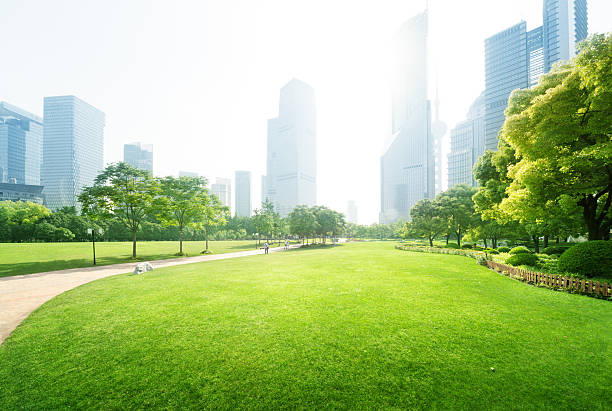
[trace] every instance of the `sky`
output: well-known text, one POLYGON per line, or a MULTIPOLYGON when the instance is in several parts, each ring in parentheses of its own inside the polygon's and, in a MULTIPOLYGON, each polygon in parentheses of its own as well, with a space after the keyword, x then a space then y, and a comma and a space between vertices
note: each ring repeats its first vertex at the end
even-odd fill
MULTIPOLYGON (((179 170, 196 172, 212 180, 218 177, 233 177, 236 170, 252 171, 252 205, 257 208, 261 195, 260 182, 266 166, 267 119, 278 116, 279 89, 294 77, 306 82, 315 88, 317 109, 317 202, 345 213, 348 200, 356 200, 361 225, 378 221, 380 198, 380 157, 391 126, 390 89, 390 49, 393 36, 403 22, 426 8, 426 0, 129 0, 0 0, 0 36, 3 40, 0 58, 0 99, 42 116, 44 96, 73 94, 106 112, 105 163, 123 160, 123 144, 138 141, 154 145, 154 175, 178 175, 179 170)), ((542 0, 429 0, 429 86, 431 99, 439 89, 440 117, 450 128, 464 119, 471 104, 484 88, 484 39, 524 19, 529 30, 542 24, 542 0)), ((612 31, 612 0, 589 0, 589 33, 612 31)), ((444 146, 449 150, 448 132, 444 146)))

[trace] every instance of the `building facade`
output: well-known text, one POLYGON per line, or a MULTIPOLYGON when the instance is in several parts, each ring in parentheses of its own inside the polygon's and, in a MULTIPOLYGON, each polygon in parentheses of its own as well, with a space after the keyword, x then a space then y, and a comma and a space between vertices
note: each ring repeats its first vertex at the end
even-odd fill
POLYGON ((231 213, 231 207, 232 203, 231 196, 231 179, 217 177, 215 183, 211 185, 211 194, 215 195, 220 201, 222 205, 229 207, 231 213))
POLYGON ((586 38, 588 33, 587 0, 543 0, 543 25, 528 32, 526 28, 526 22, 523 21, 485 40, 485 95, 486 107, 485 130, 485 149, 490 150, 497 150, 498 134, 505 120, 504 112, 512 90, 536 86, 540 76, 548 72, 556 62, 569 60, 576 55, 578 43, 586 38))
POLYGON ((128 144, 124 144, 124 162, 142 170, 148 171, 153 175, 153 146, 149 144, 142 144, 139 142, 128 144))
POLYGON ((418 201, 424 198, 433 198, 435 194, 435 162, 433 137, 431 131, 431 109, 428 97, 427 50, 428 17, 426 12, 416 16, 404 23, 395 37, 392 83, 392 134, 385 147, 381 162, 381 203, 380 222, 386 224, 402 219, 409 220, 409 209, 418 201))
POLYGON ((464 184, 476 186, 477 184, 473 176, 473 168, 479 157, 484 153, 485 129, 484 125, 485 121, 485 100, 483 92, 474 102, 470 108, 467 116, 467 120, 460 123, 452 129, 450 134, 451 150, 448 156, 448 187, 450 188, 458 184, 464 184))
POLYGON ((179 177, 199 177, 199 174, 194 172, 183 171, 179 171, 179 177))
POLYGON ((356 201, 352 200, 349 200, 347 204, 347 222, 354 224, 358 224, 358 210, 357 206, 356 201))
POLYGON ((5 102, 0 102, 0 183, 16 182, 17 184, 34 185, 40 185, 40 176, 42 160, 43 126, 43 119, 17 107, 5 102))
POLYGON ((235 215, 241 217, 250 217, 252 208, 251 199, 251 173, 248 171, 235 171, 235 215))
POLYGON ((43 186, 37 185, 29 185, 14 183, 0 183, 0 201, 28 201, 43 205, 44 202, 43 191, 43 186))
POLYGON ((309 85, 297 79, 293 79, 280 90, 279 117, 268 120, 267 161, 267 174, 262 180, 262 201, 269 199, 274 205, 275 209, 282 217, 286 217, 296 205, 303 205, 312 206, 316 204, 316 118, 314 89, 309 85))
POLYGON ((92 185, 96 176, 103 170, 103 157, 105 116, 103 112, 74 96, 44 97, 43 162, 41 176, 41 182, 44 187, 45 205, 53 210, 68 206, 80 207, 77 198, 83 187, 92 185))

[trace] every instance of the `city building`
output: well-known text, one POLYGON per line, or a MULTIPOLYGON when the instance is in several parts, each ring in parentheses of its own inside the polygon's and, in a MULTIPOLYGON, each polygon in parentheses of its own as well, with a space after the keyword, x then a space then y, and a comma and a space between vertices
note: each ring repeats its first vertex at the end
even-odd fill
POLYGON ((5 102, 0 102, 0 183, 7 183, 14 180, 17 184, 34 185, 40 185, 40 174, 42 159, 43 125, 43 119, 26 111, 5 102))
POLYGON ((543 25, 527 32, 526 22, 521 22, 486 39, 485 44, 485 101, 486 105, 485 126, 485 149, 490 150, 497 150, 498 134, 505 120, 504 112, 511 92, 516 89, 536 86, 541 75, 548 72, 556 62, 569 60, 577 54, 577 43, 586 38, 588 31, 587 0, 543 0, 543 25))
POLYGON ((267 161, 267 172, 262 184, 265 189, 261 200, 269 199, 274 205, 275 209, 282 217, 286 217, 296 205, 303 205, 312 206, 316 204, 316 128, 315 95, 313 88, 300 80, 292 79, 280 90, 279 114, 277 118, 268 120, 267 161))
POLYGON ((211 184, 211 193, 217 197, 223 205, 229 207, 231 212, 231 179, 216 177, 216 183, 211 184))
POLYGON ((42 205, 44 203, 43 190, 43 186, 37 185, 28 185, 15 183, 15 179, 13 177, 10 183, 0 183, 0 201, 27 201, 37 203, 42 205))
POLYGON ((96 176, 103 170, 103 161, 105 116, 103 112, 74 96, 44 97, 43 161, 41 175, 41 182, 44 187, 45 205, 53 210, 68 206, 80 207, 77 198, 83 187, 92 185, 96 176))
POLYGON ((199 174, 194 172, 183 171, 179 171, 179 177, 199 177, 199 174))
POLYGON ((153 175, 153 146, 149 144, 142 144, 139 142, 128 144, 124 144, 124 162, 142 170, 148 171, 153 175))
POLYGON ((347 222, 355 224, 358 224, 358 211, 356 202, 353 200, 349 200, 347 206, 347 212, 346 219, 347 217, 347 222))
POLYGON ((473 176, 473 168, 478 159, 484 152, 485 126, 484 128, 485 114, 485 100, 483 92, 474 102, 470 108, 466 120, 458 124, 451 131, 450 136, 451 150, 448 156, 448 189, 458 184, 464 184, 476 186, 477 184, 473 176))
POLYGON ((439 194, 440 192, 444 191, 443 170, 443 139, 447 131, 447 126, 439 117, 439 106, 440 104, 437 91, 436 89, 436 97, 434 103, 434 120, 431 126, 431 134, 433 139, 434 149, 434 165, 435 175, 434 179, 435 195, 439 194))
POLYGON ((235 171, 235 210, 236 216, 243 217, 251 217, 251 173, 248 171, 235 171))
POLYGON ((433 137, 431 131, 431 109, 428 97, 427 54, 428 18, 426 11, 405 22, 396 35, 394 41, 394 56, 392 80, 392 132, 381 159, 381 203, 380 222, 386 224, 402 219, 409 220, 410 208, 418 201, 424 198, 433 198, 435 194, 435 162, 433 137))

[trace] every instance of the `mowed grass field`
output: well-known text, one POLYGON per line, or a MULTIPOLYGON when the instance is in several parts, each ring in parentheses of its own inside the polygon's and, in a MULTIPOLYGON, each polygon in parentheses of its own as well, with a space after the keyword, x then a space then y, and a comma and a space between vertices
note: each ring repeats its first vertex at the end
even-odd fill
MULTIPOLYGON (((0 277, 74 268, 89 267, 93 265, 93 256, 92 243, 72 242, 74 243, 0 243, 0 277)), ((132 262, 132 242, 96 242, 96 259, 97 265, 105 265, 132 262)), ((178 241, 144 241, 137 243, 137 259, 142 261, 173 258, 178 257, 179 245, 178 241)), ((209 249, 215 254, 242 251, 255 249, 255 241, 209 241, 209 249)), ((183 246, 183 252, 190 256, 199 256, 201 251, 205 249, 205 241, 184 241, 183 246)))
POLYGON ((397 251, 391 243, 351 243, 325 249, 301 250, 165 268, 138 276, 120 275, 92 282, 56 297, 34 312, 0 347, 0 409, 124 408, 199 408, 232 409, 320 408, 368 409, 609 409, 612 392, 612 308, 611 302, 529 286, 492 272, 466 257, 397 251))

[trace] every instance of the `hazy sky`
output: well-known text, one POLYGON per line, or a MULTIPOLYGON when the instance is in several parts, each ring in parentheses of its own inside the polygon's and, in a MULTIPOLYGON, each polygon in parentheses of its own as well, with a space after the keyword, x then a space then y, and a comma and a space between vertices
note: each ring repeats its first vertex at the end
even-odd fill
MULTIPOLYGON (((349 199, 357 200, 360 224, 378 220, 380 197, 379 168, 382 146, 390 130, 389 55, 391 38, 402 22, 424 9, 425 0, 305 0, 301 1, 283 0, 158 0, 0 0, 0 36, 3 40, 0 61, 0 98, 42 116, 43 96, 73 94, 106 112, 105 162, 122 160, 124 143, 139 141, 154 144, 154 171, 156 175, 177 174, 179 170, 194 171, 210 178, 234 176, 234 170, 250 170, 253 175, 253 207, 260 202, 260 176, 266 172, 266 119, 277 116, 279 89, 294 76, 315 87, 317 100, 318 202, 344 212, 349 199)), ((484 39, 524 18, 530 29, 542 24, 542 0, 430 0, 430 89, 433 94, 437 76, 441 105, 441 118, 451 127, 463 119, 471 103, 484 88, 484 39)), ((589 32, 612 32, 612 0, 589 0, 589 32)))

